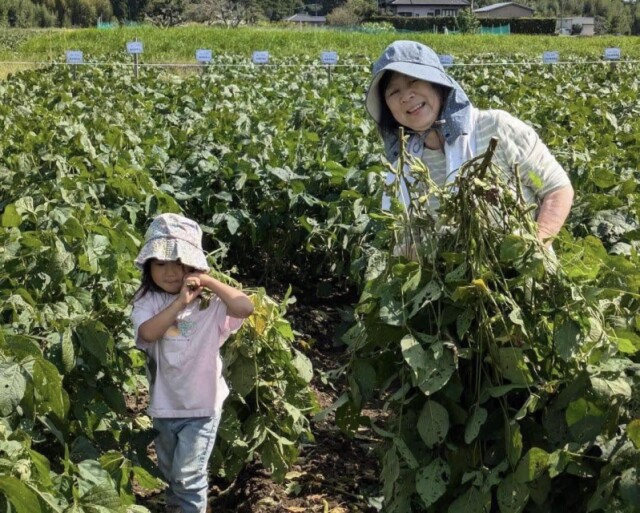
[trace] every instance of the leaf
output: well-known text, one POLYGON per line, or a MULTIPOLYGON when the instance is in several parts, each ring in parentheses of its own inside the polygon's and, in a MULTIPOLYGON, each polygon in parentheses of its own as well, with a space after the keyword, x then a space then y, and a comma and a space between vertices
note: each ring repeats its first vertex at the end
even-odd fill
POLYGON ((107 365, 108 353, 113 346, 113 340, 106 328, 102 323, 94 321, 90 321, 76 327, 74 333, 77 340, 80 346, 97 358, 101 365, 107 365))
POLYGON ((638 474, 638 468, 628 468, 623 470, 620 477, 619 488, 620 495, 624 502, 631 508, 637 508, 640 503, 640 477, 638 474))
POLYGON ((436 458, 425 467, 420 468, 416 474, 416 489, 425 507, 428 508, 437 502, 445 493, 450 480, 450 469, 447 463, 440 458, 436 458))
POLYGON ((63 226, 63 234, 72 238, 80 239, 84 239, 85 235, 84 229, 80 223, 76 218, 71 216, 66 221, 63 226))
POLYGON ((257 378, 255 361, 251 358, 240 356, 234 361, 229 370, 228 377, 229 387, 243 397, 247 396, 255 387, 257 378))
POLYGON ((523 439, 519 424, 514 421, 510 421, 506 424, 505 437, 507 457, 511 466, 515 467, 521 456, 523 448, 523 439))
POLYGON ((504 377, 515 384, 531 384, 533 379, 525 361, 524 351, 522 349, 510 347, 498 348, 498 353, 499 361, 497 362, 499 369, 504 377))
POLYGON ((88 490, 85 494, 81 496, 79 502, 83 507, 92 506, 97 506, 104 509, 109 512, 118 513, 121 509, 121 501, 116 491, 113 487, 106 484, 97 485, 88 490))
POLYGON ((456 322, 456 330, 458 338, 461 339, 465 336, 472 322, 475 317, 475 312, 471 308, 467 308, 457 317, 456 322))
POLYGON ((294 357, 292 361, 292 365, 296 368, 301 379, 303 379, 306 383, 310 383, 313 377, 313 367, 311 362, 309 358, 305 355, 296 349, 294 349, 294 357))
POLYGON ((501 513, 521 513, 524 509, 529 500, 529 491, 527 485, 522 483, 517 482, 513 474, 511 474, 498 484, 497 497, 498 505, 501 513))
POLYGON ((564 320, 557 329, 554 335, 554 342, 559 356, 565 361, 569 361, 579 350, 582 339, 579 326, 576 322, 571 319, 564 319, 564 320))
POLYGON ((40 511, 40 505, 36 495, 27 487, 25 483, 14 477, 10 476, 0 476, 0 489, 4 492, 3 494, 9 502, 15 509, 17 513, 32 513, 40 511))
POLYGON ((478 436, 480 429, 486 420, 487 419, 488 413, 486 409, 479 406, 473 408, 473 413, 467 421, 465 428, 465 432, 464 437, 466 444, 470 444, 478 436))
POLYGON ((625 377, 620 377, 616 379, 610 379, 593 376, 590 376, 591 385, 597 395, 607 400, 614 400, 615 397, 622 397, 626 399, 631 399, 632 395, 632 390, 631 386, 625 377))
POLYGON ((405 335, 400 343, 403 356, 406 362, 411 368, 417 384, 425 395, 431 395, 444 387, 451 377, 457 368, 455 353, 449 346, 437 341, 431 343, 428 351, 424 350, 419 342, 411 335, 405 335))
POLYGON ((380 319, 386 324, 394 326, 401 326, 404 321, 404 310, 401 303, 390 298, 387 298, 381 306, 379 313, 380 319))
POLYGON ((374 367, 369 362, 361 360, 358 360, 354 362, 352 369, 352 375, 356 382, 362 397, 366 401, 372 398, 373 396, 376 384, 376 372, 374 367))
POLYGON ((606 419, 605 413, 601 410, 593 403, 582 398, 570 403, 565 413, 565 418, 571 434, 580 442, 585 442, 593 439, 600 434, 603 425, 606 419))
POLYGON ((418 462, 413 454, 403 439, 397 436, 393 437, 393 442, 398 452, 403 458, 407 464, 411 469, 417 469, 419 466, 418 462))
POLYGON ((636 449, 640 449, 640 419, 635 419, 628 423, 626 429, 626 433, 628 437, 633 443, 636 449))
POLYGON ((418 432, 427 447, 432 448, 436 445, 444 441, 449 430, 449 416, 447 410, 440 404, 432 400, 427 400, 419 416, 417 426, 418 432))
POLYGON ((602 417, 604 414, 595 404, 590 402, 583 398, 579 398, 579 399, 570 403, 566 411, 566 420, 569 427, 570 427, 589 416, 602 417))
POLYGON ((471 487, 462 495, 455 500, 448 508, 447 513, 489 513, 491 506, 491 493, 482 493, 475 487, 471 487))
POLYGON ((536 447, 532 447, 520 461, 514 474, 517 482, 524 483, 529 482, 539 478, 549 465, 549 454, 545 451, 536 447))
POLYGON ((514 234, 510 234, 505 237, 499 249, 499 257, 501 262, 509 263, 523 257, 527 251, 528 245, 522 237, 514 234))
POLYGON ((163 484, 162 480, 153 476, 146 470, 142 467, 138 466, 133 466, 132 470, 134 479, 138 485, 147 490, 156 490, 162 488, 163 484))
POLYGON ((15 204, 10 204, 6 206, 4 211, 2 215, 2 226, 7 228, 14 227, 18 227, 22 224, 22 219, 16 208, 15 204))
POLYGON ((8 417, 20 402, 24 396, 27 382, 20 365, 16 363, 4 363, 0 362, 0 414, 8 417))
POLYGON ((61 349, 63 369, 65 373, 69 373, 75 366, 75 350, 73 345, 72 334, 71 329, 67 327, 62 334, 60 334, 61 349))
POLYGON ((403 357, 405 361, 413 371, 416 378, 418 378, 420 372, 424 367, 425 357, 425 352, 420 344, 412 335, 409 334, 404 336, 400 342, 403 357))
POLYGON ((66 415, 65 406, 65 400, 66 392, 63 387, 62 378, 54 364, 42 358, 34 360, 32 373, 33 377, 34 393, 37 405, 38 413, 41 414, 52 412, 60 419, 64 419, 66 415))
POLYGON ((451 283, 463 281, 467 281, 466 279, 467 269, 468 269, 466 260, 461 263, 455 269, 449 272, 445 277, 445 283, 451 283))

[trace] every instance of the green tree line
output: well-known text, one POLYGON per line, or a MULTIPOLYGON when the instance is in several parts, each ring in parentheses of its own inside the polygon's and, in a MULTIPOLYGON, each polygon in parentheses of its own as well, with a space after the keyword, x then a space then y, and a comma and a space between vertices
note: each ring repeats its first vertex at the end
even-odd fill
MULTIPOLYGON (((233 26, 243 23, 255 23, 261 21, 279 21, 297 13, 328 15, 337 8, 364 11, 367 4, 372 12, 377 10, 391 14, 390 5, 392 0, 1 0, 0 5, 0 26, 19 27, 82 27, 95 26, 98 21, 143 21, 147 19, 165 25, 170 25, 186 22, 222 23, 233 26)), ((600 22, 602 33, 640 34, 640 2, 636 0, 523 0, 518 3, 535 8, 536 16, 581 16, 596 17, 600 22)), ((495 3, 495 0, 475 0, 470 3, 475 8, 495 3)))

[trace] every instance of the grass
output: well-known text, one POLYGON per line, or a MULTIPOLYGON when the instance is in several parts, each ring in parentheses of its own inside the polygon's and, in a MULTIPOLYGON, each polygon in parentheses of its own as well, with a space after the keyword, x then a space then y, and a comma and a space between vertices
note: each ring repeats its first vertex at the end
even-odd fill
POLYGON ((367 65, 391 42, 398 39, 412 39, 423 42, 441 53, 454 55, 456 62, 508 60, 539 60, 545 50, 559 50, 561 59, 600 59, 605 48, 615 46, 621 49, 623 59, 640 59, 640 45, 637 37, 610 36, 577 38, 573 37, 509 35, 447 35, 427 33, 370 33, 312 28, 249 28, 229 29, 193 25, 168 29, 149 26, 125 27, 113 29, 52 29, 42 30, 0 29, 0 75, 16 70, 19 66, 11 63, 28 61, 35 62, 63 61, 66 50, 83 50, 86 60, 127 60, 126 43, 137 38, 144 43, 143 63, 194 63, 195 49, 208 48, 213 50, 214 56, 229 55, 249 60, 253 50, 268 50, 274 63, 281 61, 316 61, 323 50, 338 51, 339 57, 367 65))

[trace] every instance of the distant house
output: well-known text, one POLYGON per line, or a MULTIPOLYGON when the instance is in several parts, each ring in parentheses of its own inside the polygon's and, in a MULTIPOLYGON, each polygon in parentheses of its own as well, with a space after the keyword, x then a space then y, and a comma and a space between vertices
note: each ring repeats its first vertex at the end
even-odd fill
POLYGON ((326 24, 326 16, 317 16, 299 13, 292 16, 284 20, 288 22, 298 23, 302 25, 316 25, 318 26, 326 24))
POLYGON ((579 17, 570 17, 560 18, 556 20, 556 32, 563 35, 568 35, 573 34, 573 27, 581 26, 581 32, 576 35, 591 36, 595 35, 595 21, 593 17, 579 17))
POLYGON ((468 9, 470 4, 467 0, 395 0, 390 4, 397 16, 421 17, 430 16, 457 16, 459 10, 468 9))
POLYGON ((535 11, 534 9, 514 2, 502 2, 475 9, 474 14, 479 18, 509 18, 509 19, 525 17, 532 17, 535 11))

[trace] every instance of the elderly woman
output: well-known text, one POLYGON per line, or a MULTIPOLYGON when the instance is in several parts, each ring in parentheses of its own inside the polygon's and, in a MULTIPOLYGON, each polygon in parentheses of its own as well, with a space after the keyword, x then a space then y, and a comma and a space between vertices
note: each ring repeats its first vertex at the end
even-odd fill
MULTIPOLYGON (((392 162, 397 161, 399 150, 398 129, 401 125, 410 136, 406 151, 426 164, 434 181, 441 186, 453 180, 461 164, 486 150, 492 137, 497 137, 499 141, 493 161, 508 177, 513 174, 515 164, 519 165, 525 200, 538 206, 537 215, 538 237, 548 243, 559 232, 569 213, 573 198, 573 189, 566 173, 530 126, 501 110, 482 110, 474 108, 459 84, 444 71, 436 53, 425 45, 411 41, 396 41, 387 47, 373 67, 373 76, 366 98, 366 108, 378 125, 385 147, 386 157, 392 162)), ((405 170, 405 178, 411 183, 411 178, 405 170)), ((388 208, 388 198, 383 204, 383 208, 388 208)))

